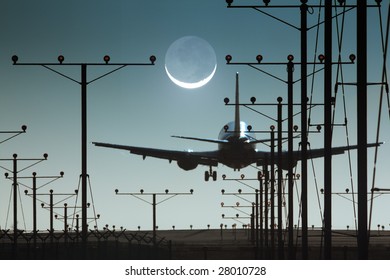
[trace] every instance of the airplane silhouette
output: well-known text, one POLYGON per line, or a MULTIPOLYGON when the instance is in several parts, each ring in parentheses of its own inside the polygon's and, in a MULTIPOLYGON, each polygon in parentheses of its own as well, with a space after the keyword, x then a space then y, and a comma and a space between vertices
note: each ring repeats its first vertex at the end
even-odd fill
MULTIPOLYGON (((212 171, 212 167, 216 167, 220 163, 236 170, 243 168, 255 163, 259 166, 268 161, 269 163, 271 156, 271 152, 259 151, 255 148, 256 144, 266 142, 271 140, 257 140, 254 133, 249 131, 245 122, 240 121, 239 102, 239 80, 237 72, 236 77, 236 89, 235 96, 236 100, 235 107, 235 120, 225 125, 221 130, 217 139, 211 139, 180 136, 173 136, 171 137, 214 143, 218 144, 218 150, 195 152, 190 150, 186 151, 167 150, 105 143, 93 142, 93 144, 97 146, 117 149, 126 150, 133 154, 142 155, 144 160, 147 157, 152 157, 169 160, 169 162, 176 161, 179 167, 187 171, 195 169, 199 165, 210 166, 210 171, 205 171, 205 180, 208 181, 211 176, 214 181, 217 179, 217 171, 212 171)), ((332 148, 332 155, 343 154, 346 150, 357 149, 358 145, 344 146, 332 148)), ((324 157, 324 149, 312 149, 308 151, 307 157, 308 159, 324 157)), ((282 151, 282 163, 280 168, 288 170, 288 151, 282 151)), ((302 158, 301 151, 293 151, 293 161, 294 167, 302 158)), ((383 143, 373 143, 366 146, 371 147, 378 146, 383 143)))

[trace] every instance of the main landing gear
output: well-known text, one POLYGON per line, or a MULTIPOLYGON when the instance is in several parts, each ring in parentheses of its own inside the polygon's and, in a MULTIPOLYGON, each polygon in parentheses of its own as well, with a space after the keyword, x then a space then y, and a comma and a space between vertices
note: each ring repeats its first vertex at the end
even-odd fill
POLYGON ((212 177, 213 181, 216 181, 217 179, 217 173, 216 171, 212 171, 211 165, 210 167, 210 171, 205 171, 205 181, 209 181, 210 177, 212 177))

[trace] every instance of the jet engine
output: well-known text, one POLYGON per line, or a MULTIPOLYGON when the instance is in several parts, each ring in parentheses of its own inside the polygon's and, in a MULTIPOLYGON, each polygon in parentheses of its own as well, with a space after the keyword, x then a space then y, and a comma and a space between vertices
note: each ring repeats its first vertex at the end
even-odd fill
POLYGON ((178 166, 184 170, 186 170, 186 171, 195 169, 198 165, 198 163, 194 161, 187 159, 185 160, 181 160, 177 161, 178 166))

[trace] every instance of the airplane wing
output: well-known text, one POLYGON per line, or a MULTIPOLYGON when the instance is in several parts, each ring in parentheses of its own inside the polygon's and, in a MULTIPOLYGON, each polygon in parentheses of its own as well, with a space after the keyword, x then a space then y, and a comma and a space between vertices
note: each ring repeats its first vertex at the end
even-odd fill
POLYGON ((147 157, 151 157, 169 160, 169 162, 174 161, 190 161, 198 164, 210 166, 218 166, 218 151, 192 152, 194 151, 184 151, 168 150, 139 147, 123 145, 111 144, 107 143, 93 142, 95 146, 111 148, 116 149, 126 150, 133 154, 141 155, 144 159, 147 157))
MULTIPOLYGON (((257 151, 255 155, 254 154, 253 162, 257 162, 257 165, 261 165, 265 161, 270 161, 271 157, 271 152, 257 151)), ((320 149, 308 149, 307 156, 308 159, 319 158, 324 157, 326 151, 322 148, 320 149)), ((356 149, 359 147, 356 145, 351 145, 349 146, 344 146, 336 147, 332 148, 332 155, 337 155, 342 154, 346 151, 356 149)), ((288 152, 283 150, 282 155, 282 169, 287 170, 288 166, 288 152)), ((298 161, 302 160, 302 151, 293 151, 293 161, 295 166, 298 161)), ((373 147, 380 146, 383 142, 375 143, 366 144, 368 148, 373 147)), ((275 151, 275 164, 277 161, 277 151, 275 151)))
MULTIPOLYGON (((336 147, 332 148, 332 155, 336 155, 341 154, 348 150, 353 150, 358 148, 358 145, 349 145, 351 146, 346 146, 336 147)), ((308 159, 315 158, 324 157, 325 153, 324 149, 308 149, 308 159)), ((300 151, 294 151, 294 160, 301 160, 302 156, 300 151)), ((379 146, 384 143, 382 142, 378 142, 380 143, 373 143, 367 144, 367 148, 379 146)))

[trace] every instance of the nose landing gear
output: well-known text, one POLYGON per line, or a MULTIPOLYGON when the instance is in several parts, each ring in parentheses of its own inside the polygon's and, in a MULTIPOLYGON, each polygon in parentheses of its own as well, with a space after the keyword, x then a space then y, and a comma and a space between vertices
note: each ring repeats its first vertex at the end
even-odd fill
POLYGON ((213 181, 216 181, 217 179, 217 173, 216 171, 212 171, 211 165, 210 167, 210 171, 205 171, 205 181, 209 181, 210 177, 212 177, 213 181))

